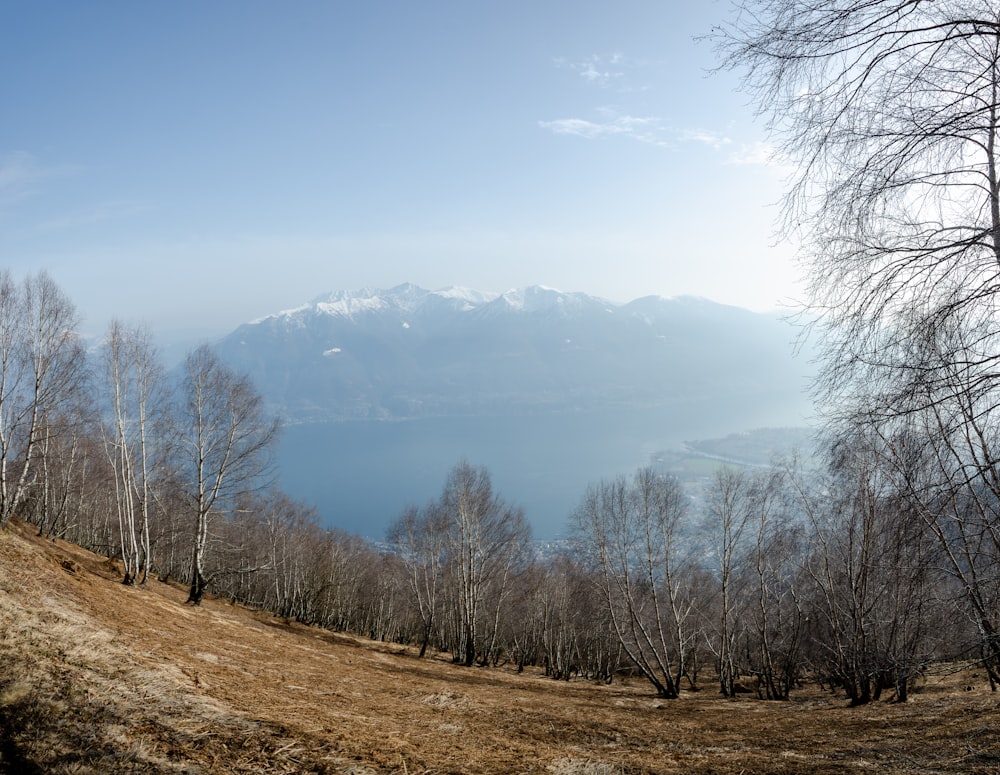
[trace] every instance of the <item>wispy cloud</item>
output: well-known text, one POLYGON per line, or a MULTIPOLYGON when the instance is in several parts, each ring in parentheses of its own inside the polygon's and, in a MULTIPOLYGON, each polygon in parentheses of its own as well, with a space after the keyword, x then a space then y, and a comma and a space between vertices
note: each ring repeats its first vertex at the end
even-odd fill
POLYGON ((586 83, 604 88, 623 83, 626 75, 625 70, 625 58, 623 54, 616 52, 609 55, 592 55, 580 61, 573 62, 563 58, 558 58, 554 60, 557 67, 568 69, 577 73, 586 83))
POLYGON ((645 142, 656 143, 660 142, 658 138, 662 131, 658 119, 623 115, 608 118, 602 121, 594 121, 578 118, 559 119, 551 121, 540 121, 539 125, 555 134, 576 136, 593 139, 616 135, 626 135, 645 142))
POLYGON ((727 163, 734 165, 776 165, 776 158, 775 149, 766 142, 759 141, 754 143, 740 145, 728 156, 727 163))
POLYGON ((557 68, 573 72, 589 86, 615 91, 619 104, 601 107, 593 111, 596 115, 586 118, 578 116, 539 121, 539 127, 558 135, 581 137, 588 140, 599 140, 614 137, 626 138, 651 145, 669 148, 677 148, 694 144, 701 145, 717 151, 732 145, 732 139, 720 132, 696 128, 678 128, 663 117, 641 113, 635 109, 639 105, 630 98, 638 92, 645 91, 646 87, 636 87, 632 77, 635 72, 652 66, 655 62, 633 59, 620 52, 609 54, 595 54, 576 61, 563 58, 553 59, 557 68), (633 101, 632 109, 624 106, 633 101))
POLYGON ((672 126, 662 118, 654 116, 636 116, 616 113, 610 109, 604 108, 597 112, 602 114, 602 119, 569 118, 538 122, 540 127, 555 134, 576 136, 591 140, 598 140, 610 137, 622 137, 648 144, 666 148, 677 148, 693 144, 701 145, 718 151, 732 145, 732 139, 722 133, 703 129, 677 128, 672 126))
MULTIPOLYGON (((16 151, 0 157, 0 218, 10 219, 16 205, 29 199, 44 196, 53 179, 76 175, 87 169, 83 166, 70 164, 43 164, 31 153, 24 151, 16 151)), ((61 212, 52 213, 40 219, 18 219, 18 230, 23 233, 51 232, 80 227, 111 220, 118 220, 138 215, 153 209, 149 204, 128 200, 115 200, 93 201, 85 199, 61 212)))
POLYGON ((40 163, 34 155, 25 151, 14 151, 0 157, 0 211, 22 201, 43 193, 45 181, 55 178, 79 173, 82 166, 69 164, 49 165, 40 163))
POLYGON ((720 150, 728 146, 732 145, 732 139, 725 135, 711 130, 693 129, 684 129, 679 134, 679 139, 683 142, 692 142, 704 145, 715 150, 720 150))
POLYGON ((764 141, 757 141, 750 143, 744 143, 733 149, 726 160, 726 164, 736 166, 753 166, 765 168, 772 174, 789 181, 793 179, 800 171, 798 165, 772 145, 764 141))

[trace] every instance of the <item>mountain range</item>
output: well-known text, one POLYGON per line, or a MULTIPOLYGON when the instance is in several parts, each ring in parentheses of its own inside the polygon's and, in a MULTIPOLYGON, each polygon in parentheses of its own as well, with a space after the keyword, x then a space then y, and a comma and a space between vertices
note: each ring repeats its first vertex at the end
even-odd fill
POLYGON ((219 343, 219 351, 228 362, 251 375, 272 406, 291 423, 354 419, 373 420, 540 413, 662 406, 691 400, 746 401, 802 392, 802 362, 791 357, 794 331, 783 319, 690 297, 671 299, 651 296, 620 304, 580 293, 565 293, 537 285, 496 295, 457 287, 432 292, 408 283, 388 290, 341 291, 324 295, 307 304, 242 325, 219 343))
POLYGON ((249 374, 285 425, 278 456, 281 486, 291 495, 316 506, 324 523, 378 540, 406 505, 421 505, 439 494, 449 470, 462 459, 490 469, 496 491, 523 508, 539 539, 566 535, 570 516, 589 483, 649 464, 665 450, 681 450, 685 441, 714 438, 762 427, 803 425, 809 410, 805 392, 809 358, 792 353, 797 330, 777 315, 761 314, 696 298, 647 297, 624 303, 534 285, 500 294, 457 288, 430 291, 407 283, 387 290, 340 291, 242 325, 218 343, 219 354, 236 368, 249 374))

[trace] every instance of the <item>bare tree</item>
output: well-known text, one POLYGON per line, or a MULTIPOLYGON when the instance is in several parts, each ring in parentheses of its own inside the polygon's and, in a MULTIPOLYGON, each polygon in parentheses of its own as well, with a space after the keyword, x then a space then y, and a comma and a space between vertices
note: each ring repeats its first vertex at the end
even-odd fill
POLYGON ((872 370, 897 367, 903 362, 898 344, 951 318, 986 326, 979 354, 995 373, 998 329, 994 300, 1000 285, 1000 178, 997 171, 1000 106, 1000 10, 992 0, 866 0, 746 0, 731 24, 716 35, 728 66, 744 70, 746 84, 772 128, 781 158, 795 167, 795 177, 786 199, 785 230, 799 233, 810 282, 812 310, 821 315, 826 347, 825 386, 836 397, 864 388, 872 370))
POLYGON ((678 542, 687 503, 679 483, 675 479, 657 475, 651 468, 638 470, 630 482, 624 477, 602 482, 589 488, 575 515, 584 550, 597 569, 606 606, 616 635, 626 655, 663 698, 679 697, 681 679, 686 674, 686 656, 698 632, 693 625, 693 605, 685 579, 689 578, 678 542))
POLYGON ((512 579, 525 557, 531 531, 521 509, 508 504, 494 491, 488 470, 462 461, 451 470, 436 508, 439 512, 433 523, 445 527, 447 560, 446 573, 449 586, 452 622, 455 629, 453 644, 456 660, 471 666, 479 656, 485 663, 495 657, 500 618, 512 579))
POLYGON ((436 625, 440 607, 440 588, 444 581, 444 571, 447 562, 449 515, 436 503, 431 503, 421 510, 409 506, 389 528, 387 538, 398 550, 406 571, 407 585, 412 603, 418 614, 422 629, 419 657, 425 656, 436 625))
POLYGON ((358 614, 366 575, 358 572, 359 568, 373 567, 376 554, 361 538, 336 530, 325 530, 322 542, 315 546, 314 551, 311 604, 312 615, 309 621, 337 630, 363 631, 362 619, 358 614))
POLYGON ((802 668, 802 648, 807 615, 802 597, 799 568, 804 550, 803 526, 787 512, 787 475, 785 471, 775 469, 753 475, 750 490, 750 521, 755 533, 749 563, 752 569, 747 594, 752 600, 748 606, 748 618, 753 632, 752 647, 747 649, 748 669, 757 678, 758 696, 771 700, 787 700, 802 668))
POLYGON ((913 509, 901 497, 888 467, 881 461, 881 440, 865 433, 835 439, 830 446, 830 477, 810 493, 803 493, 803 507, 808 516, 813 546, 806 568, 815 592, 812 601, 814 663, 834 686, 842 687, 853 706, 879 699, 884 689, 894 690, 897 701, 906 700, 910 683, 919 675, 923 665, 936 656, 936 638, 929 622, 934 621, 937 559, 932 538, 913 509))
POLYGON ((738 660, 739 640, 744 631, 746 619, 744 608, 745 598, 743 592, 746 584, 742 564, 745 558, 744 535, 750 522, 751 510, 748 478, 744 472, 726 467, 717 472, 711 492, 709 509, 716 539, 717 566, 719 599, 717 630, 714 645, 721 693, 728 697, 734 696, 740 672, 738 660))
POLYGON ((199 605, 210 579, 205 562, 210 542, 213 515, 232 507, 241 495, 261 487, 261 477, 267 472, 270 461, 269 454, 279 428, 278 422, 266 415, 262 398, 248 377, 236 373, 226 366, 210 348, 203 346, 190 353, 185 362, 184 409, 181 442, 186 453, 187 484, 194 517, 192 551, 191 585, 188 602, 199 605))
POLYGON ((83 374, 84 358, 76 330, 78 318, 73 304, 45 272, 30 276, 20 284, 15 283, 8 270, 0 270, 0 527, 5 527, 26 495, 34 477, 33 467, 43 435, 41 431, 46 416, 55 417, 62 405, 71 397, 83 374))
MULTIPOLYGON (((893 477, 901 496, 937 541, 936 560, 958 584, 967 617, 975 626, 979 639, 978 649, 993 688, 1000 684, 1000 577, 995 570, 1000 564, 1000 419, 996 412, 996 396, 992 387, 977 375, 974 363, 952 358, 969 334, 953 328, 947 335, 949 341, 941 349, 928 341, 926 351, 946 354, 937 361, 926 355, 924 361, 935 365, 936 379, 921 386, 915 404, 920 408, 895 421, 870 422, 879 434, 887 475, 893 477)), ((947 336, 942 329, 936 336, 947 336)))
POLYGON ((608 644, 613 638, 600 596, 596 594, 598 588, 571 555, 560 554, 544 565, 537 594, 537 600, 542 618, 542 643, 546 673, 556 679, 568 680, 575 674, 609 681, 617 664, 615 657, 617 650, 608 644))
POLYGON ((65 536, 72 522, 76 520, 86 488, 88 476, 94 471, 88 459, 88 449, 95 436, 96 416, 92 415, 93 396, 81 390, 77 398, 53 415, 46 414, 39 428, 40 441, 36 448, 35 471, 28 501, 33 507, 32 519, 38 525, 38 536, 65 536))
POLYGON ((169 442, 169 396, 166 375, 159 362, 151 334, 143 327, 128 328, 118 321, 113 321, 109 327, 103 349, 104 383, 110 396, 110 416, 104 438, 109 460, 115 472, 115 488, 122 559, 125 567, 123 584, 144 583, 152 560, 150 521, 153 508, 155 471, 169 442))

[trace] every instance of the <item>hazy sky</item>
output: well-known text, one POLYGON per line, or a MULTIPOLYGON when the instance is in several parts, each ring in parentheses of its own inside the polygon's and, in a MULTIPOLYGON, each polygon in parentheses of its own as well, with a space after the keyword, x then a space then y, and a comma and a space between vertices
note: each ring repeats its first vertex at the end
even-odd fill
POLYGON ((789 244, 774 245, 775 204, 782 191, 781 172, 765 162, 764 132, 731 75, 707 76, 715 57, 709 44, 694 41, 728 14, 728 2, 565 0, 439 0, 88 2, 0 1, 0 258, 17 274, 45 268, 80 307, 88 332, 100 333, 112 315, 161 330, 193 328, 224 332, 249 319, 294 306, 330 290, 391 286, 408 281, 432 288, 457 284, 495 292, 537 283, 623 301, 649 294, 694 294, 755 309, 770 309, 796 296, 789 244))

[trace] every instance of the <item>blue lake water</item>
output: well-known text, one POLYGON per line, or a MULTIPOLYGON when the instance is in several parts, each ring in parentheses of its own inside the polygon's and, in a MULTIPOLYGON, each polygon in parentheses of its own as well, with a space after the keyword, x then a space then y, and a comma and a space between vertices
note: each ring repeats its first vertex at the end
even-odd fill
POLYGON ((462 459, 489 468, 495 490, 509 502, 523 507, 537 539, 548 540, 567 535, 570 516, 589 483, 645 466, 657 450, 679 448, 684 440, 713 438, 744 430, 805 424, 806 404, 776 395, 773 400, 754 401, 752 406, 691 402, 666 408, 504 417, 433 418, 399 421, 351 421, 293 425, 286 428, 279 447, 280 483, 290 495, 316 506, 324 524, 378 540, 384 538, 386 528, 408 504, 421 505, 440 494, 449 470, 462 459))

